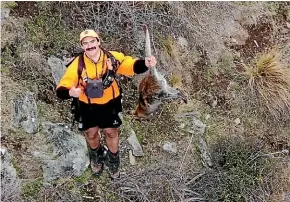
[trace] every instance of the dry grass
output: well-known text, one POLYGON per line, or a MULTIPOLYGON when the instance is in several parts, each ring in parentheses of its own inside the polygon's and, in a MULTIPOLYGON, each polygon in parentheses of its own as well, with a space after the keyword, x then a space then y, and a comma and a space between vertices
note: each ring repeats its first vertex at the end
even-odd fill
POLYGON ((180 173, 177 169, 178 169, 178 165, 171 165, 159 163, 155 163, 148 167, 139 171, 133 171, 129 174, 123 177, 118 181, 113 184, 114 189, 113 194, 118 197, 118 201, 133 201, 147 202, 180 201, 194 201, 193 198, 198 199, 198 193, 190 192, 189 186, 187 188, 187 182, 193 178, 188 178, 184 172, 180 173))
POLYGON ((243 65, 245 70, 244 74, 248 77, 249 81, 249 86, 253 93, 259 97, 261 104, 265 106, 268 110, 270 114, 277 118, 285 118, 289 116, 290 110, 290 69, 285 67, 280 61, 281 56, 277 50, 273 48, 273 50, 260 54, 251 66, 243 65))

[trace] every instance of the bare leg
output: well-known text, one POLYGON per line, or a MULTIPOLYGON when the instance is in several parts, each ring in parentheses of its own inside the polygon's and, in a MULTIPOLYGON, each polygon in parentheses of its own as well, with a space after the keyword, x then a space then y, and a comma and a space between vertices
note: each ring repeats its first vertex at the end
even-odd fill
POLYGON ((119 138, 119 129, 115 128, 107 128, 103 130, 106 136, 106 143, 108 148, 112 153, 116 153, 118 152, 119 138))
POLYGON ((95 149, 99 147, 100 146, 100 142, 99 129, 98 127, 92 127, 94 128, 90 128, 84 132, 85 138, 87 142, 90 147, 90 148, 95 149))

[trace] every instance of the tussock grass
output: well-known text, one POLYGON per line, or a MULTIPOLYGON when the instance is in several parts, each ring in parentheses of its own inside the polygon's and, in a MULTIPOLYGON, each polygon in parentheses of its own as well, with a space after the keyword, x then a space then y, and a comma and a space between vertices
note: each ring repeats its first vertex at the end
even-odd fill
POLYGON ((290 110, 290 68, 285 67, 280 61, 281 55, 277 49, 273 49, 258 55, 253 65, 249 65, 243 64, 245 72, 244 73, 247 77, 249 86, 253 94, 257 96, 261 104, 265 106, 268 110, 268 112, 276 118, 284 118, 289 116, 290 110))

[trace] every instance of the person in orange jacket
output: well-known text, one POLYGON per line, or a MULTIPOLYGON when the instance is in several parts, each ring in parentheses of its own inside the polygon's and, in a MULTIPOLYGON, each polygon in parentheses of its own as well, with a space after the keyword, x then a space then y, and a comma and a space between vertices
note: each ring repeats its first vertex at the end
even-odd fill
MULTIPOLYGON (((114 179, 120 176, 119 168, 120 164, 119 145, 119 128, 122 123, 118 112, 122 112, 121 97, 120 89, 115 79, 106 89, 102 86, 106 73, 112 69, 112 61, 107 56, 101 46, 100 38, 95 31, 90 29, 83 31, 80 35, 80 42, 81 46, 84 51, 82 55, 85 67, 82 71, 80 78, 78 75, 78 58, 72 61, 59 83, 56 89, 57 96, 62 99, 78 98, 79 102, 79 110, 83 127, 78 129, 83 132, 89 148, 90 158, 90 165, 94 175, 98 176, 102 173, 105 162, 108 167, 110 172, 110 177, 114 179), (108 150, 104 156, 105 148, 101 145, 99 131, 101 128, 105 135, 105 139, 108 150)), ((119 63, 116 73, 127 76, 132 76, 135 74, 140 74, 146 72, 149 68, 153 68, 157 62, 155 56, 147 57, 144 59, 139 59, 124 55, 123 53, 114 51, 109 51, 119 63)))

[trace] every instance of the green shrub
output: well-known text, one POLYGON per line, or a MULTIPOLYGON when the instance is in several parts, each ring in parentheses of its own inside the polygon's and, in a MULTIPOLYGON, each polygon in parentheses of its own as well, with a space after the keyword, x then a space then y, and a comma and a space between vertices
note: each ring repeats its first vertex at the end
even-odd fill
POLYGON ((37 199, 38 194, 41 189, 43 184, 42 180, 36 179, 29 182, 25 183, 24 184, 22 187, 22 194, 24 198, 30 198, 37 199))
MULTIPOLYGON (((257 201, 259 197, 268 199, 278 189, 279 184, 273 185, 274 181, 276 184, 278 176, 281 177, 278 170, 276 170, 278 163, 275 159, 265 156, 261 147, 257 144, 238 139, 221 139, 212 146, 212 154, 215 167, 209 171, 196 183, 191 186, 194 191, 203 195, 203 198, 209 201, 226 201, 230 202, 245 201, 257 201)), ((282 180, 281 185, 282 187, 282 180)))

